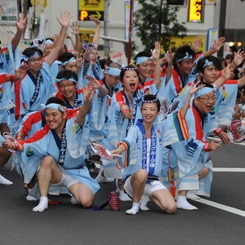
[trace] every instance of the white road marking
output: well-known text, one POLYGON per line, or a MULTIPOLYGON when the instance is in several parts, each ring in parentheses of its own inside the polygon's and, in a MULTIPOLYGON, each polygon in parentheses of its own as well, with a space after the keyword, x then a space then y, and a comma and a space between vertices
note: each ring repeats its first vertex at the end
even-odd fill
POLYGON ((201 198, 197 200, 195 199, 192 200, 203 204, 205 204, 211 206, 215 208, 217 208, 225 211, 228 212, 244 217, 245 217, 245 211, 238 209, 225 205, 221 204, 208 200, 201 198))
POLYGON ((216 172, 245 172, 245 168, 213 168, 213 171, 216 172))

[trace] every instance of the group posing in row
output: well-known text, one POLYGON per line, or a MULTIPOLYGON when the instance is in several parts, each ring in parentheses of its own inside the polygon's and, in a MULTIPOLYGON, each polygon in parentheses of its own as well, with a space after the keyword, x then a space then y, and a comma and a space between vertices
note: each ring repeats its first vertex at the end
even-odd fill
MULTIPOLYGON (((142 210, 149 210, 147 204, 150 200, 168 213, 174 213, 177 208, 196 211, 197 207, 188 202, 187 197, 198 198, 198 195, 210 196, 213 163, 209 153, 231 140, 226 131, 228 125, 233 140, 242 141, 244 139, 237 127, 244 115, 239 106, 245 102, 245 76, 235 80, 234 71, 244 62, 245 52, 239 50, 233 53, 232 62, 221 69, 219 60, 213 55, 223 46, 225 39, 220 38, 214 42, 211 49, 201 54, 195 54, 201 43, 199 39, 194 42, 192 47, 188 46, 179 47, 174 53, 169 51, 162 59, 159 41, 155 43, 155 48, 150 52, 140 52, 136 55, 134 64, 126 66, 104 59, 104 67, 98 59, 97 50, 99 42, 100 23, 95 17, 89 17, 97 24, 92 44, 81 42, 78 23, 70 25, 71 15, 65 10, 58 19, 61 26, 60 33, 53 39, 33 40, 31 47, 25 49, 21 55, 18 50, 18 44, 26 24, 26 16, 17 21, 17 31, 10 45, 0 51, 0 121, 1 125, 0 172, 12 154, 14 165, 28 187, 27 200, 39 200, 33 211, 42 212, 48 208, 48 194, 66 193, 71 195, 71 201, 89 208, 93 203, 94 197, 102 182, 116 179, 120 201, 133 201, 132 208, 126 211, 127 214, 135 214, 142 210), (91 143, 96 141, 108 149, 113 157, 100 159, 102 164, 98 176, 93 180, 85 163, 92 154, 91 143), (69 51, 65 48, 64 43, 69 26, 75 36, 74 51, 69 51), (219 137, 211 141, 206 140, 211 133, 219 137), (237 119, 235 123, 231 124, 233 116, 237 119), (237 102, 235 114, 234 107, 237 102)), ((9 180, 0 175, 0 184, 12 184, 9 180)))

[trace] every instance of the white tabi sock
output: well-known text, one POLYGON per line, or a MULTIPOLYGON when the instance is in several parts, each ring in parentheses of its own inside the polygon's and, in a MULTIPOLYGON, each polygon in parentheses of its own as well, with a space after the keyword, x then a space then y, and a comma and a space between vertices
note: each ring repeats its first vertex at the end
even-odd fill
POLYGON ((0 174, 0 184, 7 185, 11 185, 14 183, 10 181, 4 177, 0 174))
POLYGON ((144 211, 146 211, 151 210, 147 207, 147 203, 148 203, 150 199, 148 195, 143 195, 140 202, 140 209, 144 211))
POLYGON ((125 190, 119 190, 119 197, 120 201, 132 201, 132 199, 123 191, 125 190))
POLYGON ((134 215, 138 213, 139 211, 139 203, 137 203, 133 202, 132 208, 126 211, 126 214, 134 215))
POLYGON ((186 200, 186 196, 183 196, 179 195, 176 203, 177 204, 177 208, 183 209, 186 210, 197 210, 198 208, 192 205, 186 200))
POLYGON ((38 205, 32 209, 34 212, 42 212, 46 209, 48 208, 48 197, 46 196, 40 196, 40 200, 38 205))
POLYGON ((189 193, 188 191, 186 198, 187 196, 187 199, 197 200, 202 199, 200 197, 193 193, 189 193))
POLYGON ((70 200, 70 201, 73 205, 78 204, 77 200, 76 199, 73 195, 70 200))

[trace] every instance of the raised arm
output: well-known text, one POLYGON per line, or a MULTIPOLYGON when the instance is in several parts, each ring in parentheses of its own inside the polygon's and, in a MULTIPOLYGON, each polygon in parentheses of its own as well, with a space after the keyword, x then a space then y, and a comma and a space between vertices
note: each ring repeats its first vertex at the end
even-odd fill
POLYGON ((231 64, 231 68, 235 69, 234 70, 242 63, 245 58, 245 51, 242 51, 240 48, 238 51, 234 53, 234 58, 231 64))
POLYGON ((225 42, 225 37, 221 37, 219 38, 213 42, 211 49, 203 53, 203 56, 206 56, 204 57, 212 55, 219 51, 224 44, 225 42))
POLYGON ((196 53, 198 50, 201 46, 203 42, 202 43, 202 39, 203 38, 199 37, 198 38, 194 40, 191 47, 193 51, 194 50, 196 53))
POLYGON ((28 66, 25 64, 23 65, 22 65, 17 69, 15 71, 15 75, 9 74, 4 74, 0 75, 0 84, 2 84, 6 82, 14 82, 22 79, 25 75, 27 70, 28 70, 28 66))
POLYGON ((17 30, 15 35, 11 41, 12 48, 13 52, 17 47, 19 43, 23 32, 26 27, 27 17, 27 16, 22 15, 22 17, 16 21, 16 24, 17 30))
POLYGON ((102 97, 106 96, 107 94, 108 96, 108 90, 105 85, 101 85, 99 81, 93 77, 89 75, 87 75, 87 77, 85 78, 87 78, 89 82, 89 86, 95 87, 94 88, 99 90, 99 95, 102 97))
POLYGON ((56 40, 53 48, 49 55, 45 58, 45 62, 49 64, 50 66, 55 61, 58 56, 61 49, 64 43, 64 40, 66 36, 67 29, 69 25, 70 21, 72 17, 69 11, 62 11, 61 13, 61 17, 57 19, 61 26, 61 29, 58 37, 57 40, 56 40))
POLYGON ((100 33, 101 23, 98 19, 93 16, 89 16, 89 18, 90 20, 95 22, 96 26, 95 33, 93 39, 94 47, 95 45, 96 49, 98 49, 99 41, 99 37, 100 33))
POLYGON ((190 101, 192 97, 198 90, 202 89, 205 85, 202 84, 198 86, 197 87, 193 86, 192 85, 189 91, 188 95, 185 102, 183 106, 180 110, 181 112, 182 118, 185 118, 187 112, 190 104, 190 101))
POLYGON ((80 36, 80 27, 78 22, 73 22, 71 26, 72 30, 72 34, 76 35, 75 36, 75 41, 74 50, 75 50, 79 53, 81 52, 82 46, 80 36))
POLYGON ((77 119, 80 126, 83 126, 85 119, 86 116, 89 111, 91 103, 92 100, 95 93, 95 89, 92 87, 87 87, 85 88, 84 89, 84 102, 80 108, 79 113, 78 111, 77 119))
POLYGON ((152 56, 155 62, 154 80, 155 85, 158 86, 160 85, 161 81, 161 69, 160 52, 160 44, 159 42, 155 42, 155 49, 153 50, 151 50, 152 56))
POLYGON ((221 75, 213 84, 216 86, 216 90, 217 90, 223 85, 225 81, 231 78, 232 73, 233 69, 232 70, 231 65, 228 65, 227 67, 222 70, 221 75))
POLYGON ((168 50, 166 54, 167 66, 166 81, 165 80, 166 85, 168 83, 170 79, 172 74, 173 58, 174 55, 170 49, 169 52, 168 50))

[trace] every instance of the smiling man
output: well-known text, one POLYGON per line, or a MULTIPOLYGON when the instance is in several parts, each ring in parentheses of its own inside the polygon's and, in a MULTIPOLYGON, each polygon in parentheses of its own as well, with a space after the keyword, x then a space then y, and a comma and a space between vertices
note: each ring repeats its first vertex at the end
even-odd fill
POLYGON ((100 187, 94 179, 90 177, 88 170, 84 164, 85 154, 88 144, 89 128, 87 122, 86 116, 90 107, 91 101, 94 95, 94 88, 88 87, 84 92, 84 102, 79 111, 74 113, 74 115, 68 119, 67 116, 66 108, 63 104, 52 103, 45 106, 44 111, 44 116, 47 123, 42 129, 34 134, 34 136, 24 141, 20 141, 17 143, 6 141, 3 145, 4 147, 18 151, 22 151, 22 160, 30 165, 29 166, 33 169, 32 173, 37 173, 40 195, 40 200, 38 205, 32 209, 36 212, 41 212, 48 208, 48 190, 51 183, 58 186, 65 186, 72 194, 75 197, 76 201, 84 207, 89 207, 93 204, 94 195, 100 187))
POLYGON ((216 127, 215 131, 215 113, 209 113, 215 110, 214 106, 216 101, 215 88, 209 83, 200 82, 198 86, 205 86, 196 93, 191 106, 187 112, 186 119, 190 136, 188 140, 183 142, 179 142, 171 147, 176 158, 173 158, 169 161, 173 163, 174 159, 178 158, 178 169, 179 173, 178 188, 177 207, 182 209, 191 210, 196 210, 197 208, 189 203, 186 198, 188 191, 193 191, 197 194, 208 196, 210 196, 210 191, 212 180, 212 168, 213 164, 210 156, 210 152, 220 148, 220 143, 216 140, 209 142, 207 140, 208 134, 214 131, 222 140, 225 144, 229 143, 229 139, 226 134, 221 129, 216 127))
POLYGON ((195 64, 194 62, 195 56, 195 52, 189 47, 191 46, 180 46, 176 51, 173 59, 173 63, 172 74, 168 82, 167 81, 166 89, 168 92, 166 98, 170 101, 177 96, 187 83, 191 82, 191 79, 195 80, 196 76, 193 77, 191 76, 192 70, 195 64))

